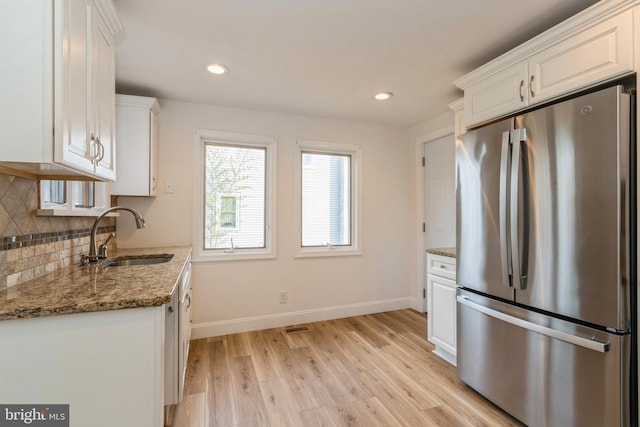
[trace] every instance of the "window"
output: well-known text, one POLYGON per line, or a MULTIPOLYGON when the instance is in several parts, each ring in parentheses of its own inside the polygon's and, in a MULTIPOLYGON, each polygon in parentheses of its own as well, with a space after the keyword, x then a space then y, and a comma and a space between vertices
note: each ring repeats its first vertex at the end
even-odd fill
POLYGON ((358 226, 359 204, 358 175, 360 159, 360 146, 303 141, 299 141, 298 145, 296 189, 296 215, 298 219, 299 238, 295 246, 299 247, 297 256, 330 256, 359 254, 359 243, 358 226))
POLYGON ((237 229, 237 220, 238 214, 237 210, 238 206, 238 200, 236 196, 221 196, 220 219, 220 227, 228 229, 237 229))
POLYGON ((275 142, 272 138, 207 131, 196 131, 196 141, 198 147, 195 161, 198 165, 194 179, 194 185, 200 200, 194 223, 195 260, 220 260, 270 258, 274 256, 273 232, 274 206, 272 187, 274 179, 275 142))
POLYGON ((36 214, 40 216, 97 216, 105 209, 109 207, 108 199, 109 199, 107 184, 103 182, 83 181, 47 180, 41 180, 39 185, 40 197, 40 208, 36 214))

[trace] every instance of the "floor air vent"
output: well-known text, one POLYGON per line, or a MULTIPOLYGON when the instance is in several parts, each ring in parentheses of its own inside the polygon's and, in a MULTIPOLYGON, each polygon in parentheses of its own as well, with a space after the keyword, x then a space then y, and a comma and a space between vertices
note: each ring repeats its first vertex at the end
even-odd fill
POLYGON ((284 333, 288 335, 289 334, 294 334, 299 333, 310 332, 310 328, 307 326, 292 326, 290 327, 285 327, 284 329, 284 333))

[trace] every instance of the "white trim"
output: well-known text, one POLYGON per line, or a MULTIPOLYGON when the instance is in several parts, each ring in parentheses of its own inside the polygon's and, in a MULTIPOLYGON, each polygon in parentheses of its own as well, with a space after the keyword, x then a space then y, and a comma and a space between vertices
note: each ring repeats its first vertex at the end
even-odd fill
POLYGON ((211 322, 198 323, 193 325, 191 339, 197 339, 251 331, 267 329, 286 326, 355 316, 411 308, 410 298, 396 298, 392 299, 337 306, 283 313, 271 314, 211 322))
POLYGON ((416 184, 416 222, 414 230, 418 230, 418 237, 416 240, 416 281, 413 295, 416 302, 416 311, 427 312, 424 300, 423 295, 425 272, 425 255, 424 234, 422 231, 422 225, 425 219, 424 204, 425 180, 425 169, 422 165, 422 158, 424 155, 424 146, 425 144, 455 133, 453 123, 443 128, 437 129, 421 136, 416 138, 414 142, 416 159, 415 165, 416 169, 416 178, 418 182, 416 184))
POLYGON ((276 203, 277 167, 277 142, 275 137, 233 133, 196 129, 194 133, 193 168, 193 220, 192 229, 193 253, 192 262, 233 261, 243 260, 272 259, 276 258, 276 203), (266 149, 266 181, 265 244, 265 249, 236 249, 232 251, 204 251, 202 223, 204 223, 204 203, 203 192, 204 168, 203 153, 205 142, 212 142, 236 144, 258 147, 266 149))
POLYGON ((362 255, 362 238, 361 234, 362 214, 361 203, 362 197, 362 146, 354 144, 333 143, 318 141, 298 140, 294 152, 293 191, 294 225, 295 229, 293 246, 295 251, 294 258, 353 256, 362 255), (321 153, 351 155, 351 175, 353 192, 352 197, 352 222, 351 226, 352 240, 351 246, 301 247, 302 208, 301 203, 301 188, 302 174, 301 153, 304 149, 321 153))

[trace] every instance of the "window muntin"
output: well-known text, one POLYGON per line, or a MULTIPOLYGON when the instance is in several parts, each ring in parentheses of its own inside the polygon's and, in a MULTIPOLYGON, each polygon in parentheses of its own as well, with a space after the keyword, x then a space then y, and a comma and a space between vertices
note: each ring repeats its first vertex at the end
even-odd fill
POLYGON ((301 247, 338 246, 350 246, 352 242, 351 227, 352 220, 351 183, 351 155, 316 152, 302 151, 301 194, 302 213, 301 224, 301 247))
POLYGON ((207 142, 204 149, 204 236, 203 247, 204 251, 215 250, 260 249, 266 248, 266 148, 247 145, 207 142))

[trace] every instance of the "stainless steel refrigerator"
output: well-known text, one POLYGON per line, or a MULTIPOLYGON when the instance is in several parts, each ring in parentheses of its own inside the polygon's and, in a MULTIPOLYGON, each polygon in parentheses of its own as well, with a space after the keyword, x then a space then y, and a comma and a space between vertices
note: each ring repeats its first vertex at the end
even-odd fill
POLYGON ((456 148, 457 233, 457 374, 463 381, 528 426, 624 426, 635 424, 636 375, 635 350, 635 291, 636 281, 635 146, 631 123, 631 97, 621 84, 570 99, 468 132, 456 148))

